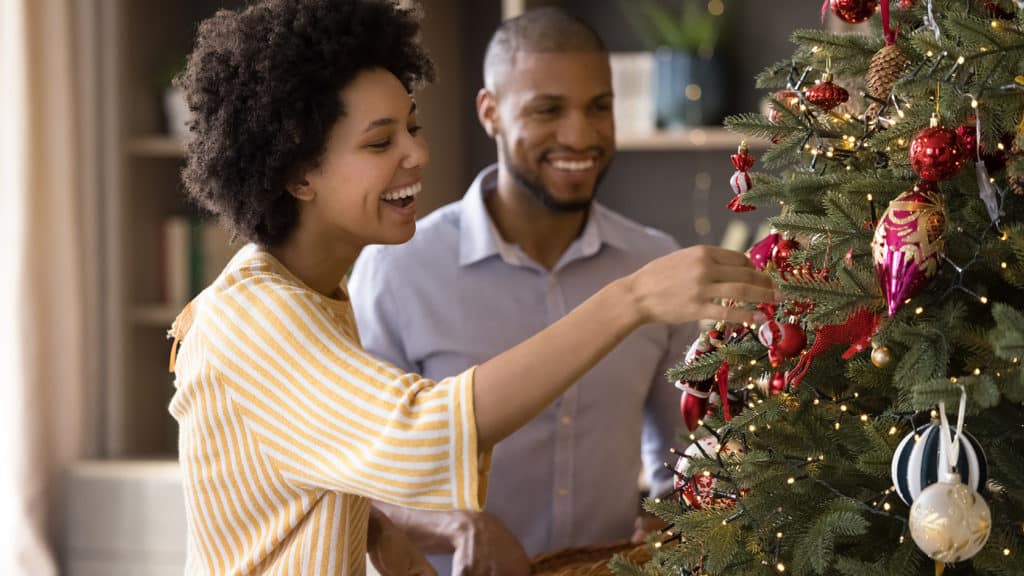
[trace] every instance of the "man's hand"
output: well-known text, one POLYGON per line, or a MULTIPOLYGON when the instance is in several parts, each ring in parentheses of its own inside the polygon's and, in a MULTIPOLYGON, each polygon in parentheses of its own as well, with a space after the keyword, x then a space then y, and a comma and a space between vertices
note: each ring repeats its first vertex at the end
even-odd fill
POLYGON ((459 512, 459 528, 452 543, 455 547, 452 569, 453 576, 526 576, 530 574, 529 560, 524 549, 517 539, 499 519, 485 512, 459 512))
POLYGON ((437 576, 436 572, 410 539, 390 521, 386 515, 375 508, 371 508, 368 525, 367 550, 370 560, 381 576, 437 576))

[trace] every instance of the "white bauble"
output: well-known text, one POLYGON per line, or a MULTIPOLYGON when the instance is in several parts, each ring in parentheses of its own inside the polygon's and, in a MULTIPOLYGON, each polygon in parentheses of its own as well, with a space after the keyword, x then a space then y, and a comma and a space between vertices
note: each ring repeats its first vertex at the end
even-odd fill
POLYGON ((921 550, 932 559, 944 563, 953 563, 971 558, 983 548, 989 537, 992 525, 990 509, 984 499, 972 488, 960 482, 958 477, 952 475, 925 488, 913 502, 909 517, 909 526, 912 538, 921 550))

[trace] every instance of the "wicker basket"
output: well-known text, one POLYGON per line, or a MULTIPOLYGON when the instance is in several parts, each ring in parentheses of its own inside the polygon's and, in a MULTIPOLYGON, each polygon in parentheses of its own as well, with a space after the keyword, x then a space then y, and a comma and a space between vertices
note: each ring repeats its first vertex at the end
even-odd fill
POLYGON ((650 559, 650 554, 646 545, 636 545, 625 541, 618 543, 588 547, 572 548, 536 556, 531 563, 531 574, 538 576, 612 576, 612 572, 608 568, 607 564, 615 554, 621 554, 625 557, 637 563, 643 563, 650 559))

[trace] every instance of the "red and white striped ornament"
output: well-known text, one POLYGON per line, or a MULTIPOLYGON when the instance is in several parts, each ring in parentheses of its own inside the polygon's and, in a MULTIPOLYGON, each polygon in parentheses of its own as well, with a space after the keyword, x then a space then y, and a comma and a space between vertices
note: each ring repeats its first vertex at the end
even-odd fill
POLYGON ((731 160, 733 165, 736 170, 730 179, 730 186, 734 192, 734 196, 728 204, 728 208, 732 211, 738 213, 752 211, 756 207, 743 203, 743 197, 752 187, 752 181, 748 172, 755 162, 755 158, 749 154, 749 149, 745 141, 741 141, 736 154, 731 155, 731 160))

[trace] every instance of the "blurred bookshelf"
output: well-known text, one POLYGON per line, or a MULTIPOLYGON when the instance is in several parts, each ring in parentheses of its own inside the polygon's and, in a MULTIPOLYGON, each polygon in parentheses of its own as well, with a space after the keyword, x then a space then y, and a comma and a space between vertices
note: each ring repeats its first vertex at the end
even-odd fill
POLYGON ((242 0, 183 0, 172 3, 155 3, 144 0, 115 0, 105 3, 95 21, 104 45, 97 53, 103 80, 97 87, 106 112, 100 114, 105 180, 105 206, 104 227, 106 263, 104 279, 106 298, 104 315, 107 337, 104 342, 105 456, 112 458, 163 458, 177 455, 177 426, 167 410, 174 391, 173 376, 167 370, 170 346, 166 333, 179 311, 220 269, 236 248, 212 221, 185 200, 179 175, 184 163, 182 100, 169 89, 171 77, 180 69, 191 46, 198 23, 221 8, 243 5, 242 0))
MULTIPOLYGON (((93 27, 99 44, 95 56, 98 135, 97 143, 104 194, 99 226, 103 240, 104 268, 102 275, 103 311, 103 457, 111 459, 172 458, 177 456, 177 425, 167 410, 174 392, 173 375, 167 371, 171 345, 166 333, 183 306, 214 278, 237 248, 213 221, 185 198, 180 174, 186 160, 182 134, 188 112, 180 95, 171 90, 171 79, 183 66, 200 22, 222 8, 234 9, 250 4, 250 0, 182 0, 156 3, 149 0, 102 0, 87 25, 93 27)), ((424 212, 457 198, 461 194, 465 144, 462 127, 464 104, 457 93, 462 87, 462 36, 450 30, 463 30, 463 12, 474 4, 469 0, 418 0, 429 17, 424 20, 423 36, 439 68, 444 70, 445 82, 432 86, 417 99, 424 115, 449 128, 432 134, 431 145, 452 153, 435 155, 424 182, 434 193, 422 203, 424 212)))

